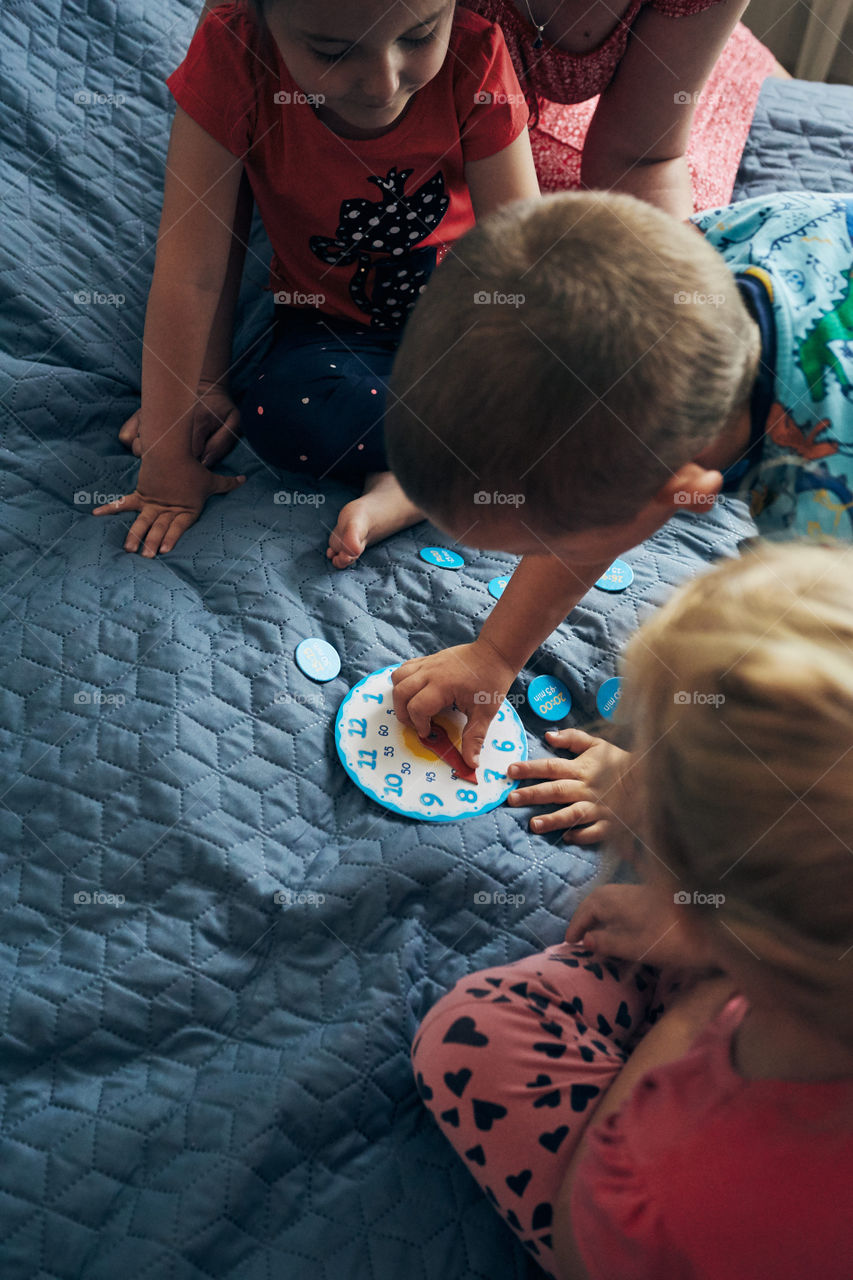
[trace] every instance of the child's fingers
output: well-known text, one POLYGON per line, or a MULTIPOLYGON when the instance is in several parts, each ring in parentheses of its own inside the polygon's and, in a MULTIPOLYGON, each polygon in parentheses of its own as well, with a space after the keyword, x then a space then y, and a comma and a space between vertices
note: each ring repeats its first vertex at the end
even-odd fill
POLYGON ((574 727, 558 730, 548 730, 545 736, 551 746, 578 754, 598 744, 602 740, 574 727))
POLYGON ((589 809, 583 804, 574 804, 545 815, 538 815, 530 820, 530 829, 538 834, 546 833, 552 831, 578 828, 580 824, 589 822, 601 817, 601 812, 596 808, 591 814, 589 809))
POLYGON ((556 780, 576 779, 576 772, 573 767, 573 762, 555 757, 545 757, 532 760, 514 762, 508 767, 507 772, 508 776, 515 779, 523 779, 530 778, 556 780))
POLYGON ((210 475, 211 489, 211 493, 219 495, 226 494, 245 483, 247 477, 244 475, 234 476, 210 475))
POLYGON ((562 779, 513 790, 507 799, 511 805, 519 807, 530 805, 573 804, 583 798, 587 792, 584 784, 575 780, 562 779))
MULTIPOLYGON (((643 954, 643 946, 634 935, 627 934, 618 928, 601 925, 586 931, 580 941, 587 947, 603 955, 625 960, 638 961, 643 954)), ((654 962, 648 959, 649 964, 654 962)))
POLYGON ((147 534, 152 521, 150 510, 142 509, 127 533, 124 544, 124 549, 133 554, 138 551, 143 539, 147 534))
POLYGON ((473 707, 462 708, 468 712, 468 719, 462 735, 461 746, 461 754, 469 767, 476 768, 479 763, 481 750, 494 715, 492 708, 486 708, 480 704, 474 704, 473 707))
POLYGON ((600 921, 599 893, 594 889, 577 907, 568 925, 565 936, 565 941, 569 943, 578 943, 587 931, 600 921))
POLYGON ((609 820, 601 819, 588 825, 568 830, 563 837, 563 842, 582 846, 600 843, 609 837, 611 829, 611 824, 609 820))
POLYGON ((239 412, 235 409, 223 425, 211 434, 206 443, 201 461, 206 467, 214 467, 226 456, 230 453, 239 441, 239 412))
POLYGON ((166 511, 156 516, 150 526, 142 548, 143 557, 150 558, 154 557, 161 548, 163 538, 175 518, 172 512, 166 511))
MULTIPOLYGON (((407 718, 419 737, 428 737, 432 717, 444 709, 448 704, 448 699, 441 687, 419 677, 423 682, 421 687, 406 703, 407 718)), ((397 697, 395 692, 395 708, 397 704, 397 697)))
POLYGON ((119 440, 126 448, 132 448, 134 442, 138 437, 141 412, 138 408, 125 423, 121 427, 119 433, 119 440))
POLYGON ((174 518, 161 543, 160 552, 165 553, 171 551, 184 532, 194 523, 197 518, 195 514, 188 512, 179 515, 174 518))
POLYGON ((138 495, 134 492, 120 497, 109 503, 93 508, 92 514, 96 516, 116 514, 128 511, 141 510, 142 505, 138 495))

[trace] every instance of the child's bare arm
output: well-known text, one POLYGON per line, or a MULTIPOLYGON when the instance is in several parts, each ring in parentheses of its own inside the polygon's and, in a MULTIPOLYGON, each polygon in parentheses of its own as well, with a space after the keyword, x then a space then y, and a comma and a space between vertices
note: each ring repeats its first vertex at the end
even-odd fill
POLYGON ((465 179, 470 193, 475 216, 478 221, 499 207, 514 200, 539 197, 540 192, 528 133, 526 128, 511 144, 496 154, 486 158, 468 162, 465 167, 465 179))
POLYGON ((430 717, 455 704, 469 718, 462 739, 462 753, 468 764, 474 767, 491 721, 518 671, 607 568, 611 561, 570 567, 552 555, 525 555, 475 641, 405 663, 393 673, 395 711, 401 722, 413 725, 421 736, 428 734, 430 717))
MULTIPOLYGON (((251 226, 253 195, 245 171, 241 181, 233 229, 226 276, 214 319, 197 391, 197 402, 194 409, 192 439, 193 454, 207 466, 215 466, 234 447, 239 437, 240 414, 231 398, 229 382, 235 313, 251 226)), ((119 432, 119 440, 138 457, 141 453, 141 409, 137 409, 122 426, 119 432)))
POLYGON ((95 514, 134 510, 139 513, 127 536, 124 548, 133 552, 143 545, 146 556, 169 550, 200 514, 209 495, 233 490, 244 478, 212 475, 192 453, 192 422, 197 388, 227 270, 233 225, 243 165, 178 107, 168 155, 163 211, 143 341, 141 443, 141 464, 135 492, 95 514))

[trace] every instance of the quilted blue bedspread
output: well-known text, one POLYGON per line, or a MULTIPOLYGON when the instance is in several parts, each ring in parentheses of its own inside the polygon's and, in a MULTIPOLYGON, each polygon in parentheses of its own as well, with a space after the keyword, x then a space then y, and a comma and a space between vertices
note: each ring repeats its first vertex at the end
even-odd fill
MULTIPOLYGON (((459 574, 428 567, 416 551, 443 538, 423 525, 370 550, 352 572, 330 570, 323 549, 345 489, 272 474, 242 446, 228 463, 250 475, 241 491, 212 504, 171 555, 151 562, 123 553, 124 520, 91 518, 91 503, 128 488, 135 470, 116 433, 138 402, 142 320, 152 266, 171 104, 163 82, 186 48, 199 8, 182 0, 6 0, 0 11, 3 194, 0 572, 0 848, 0 1273, 5 1279, 196 1280, 208 1277, 371 1280, 523 1277, 530 1265, 422 1109, 412 1085, 407 1047, 426 1008, 463 973, 552 944, 600 865, 594 853, 528 834, 528 813, 502 810, 461 824, 421 825, 373 806, 350 782, 333 752, 333 714, 348 688, 372 670, 472 636, 493 604, 485 585, 513 562, 468 550, 459 574), (309 634, 329 639, 343 657, 339 679, 312 685, 293 664, 294 646, 309 634), (274 501, 295 486, 317 498, 314 504, 274 501)), ((593 592, 534 658, 516 688, 543 671, 563 677, 576 701, 571 723, 584 724, 629 632, 681 580, 715 556, 732 554, 751 529, 741 509, 723 502, 703 519, 679 518, 632 556, 636 582, 621 596, 593 592)), ((239 319, 240 387, 262 349, 270 322, 264 234, 255 226, 239 319)), ((532 752, 542 751, 541 726, 524 712, 532 752)))

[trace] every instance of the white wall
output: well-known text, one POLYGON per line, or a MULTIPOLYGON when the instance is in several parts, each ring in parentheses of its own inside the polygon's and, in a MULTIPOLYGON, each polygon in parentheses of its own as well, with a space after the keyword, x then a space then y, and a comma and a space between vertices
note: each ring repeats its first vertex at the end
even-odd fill
MULTIPOLYGON (((744 17, 743 21, 771 50, 786 69, 793 73, 802 43, 810 10, 809 0, 751 0, 744 17)), ((831 68, 826 78, 830 82, 853 84, 853 13, 846 22, 831 68)))

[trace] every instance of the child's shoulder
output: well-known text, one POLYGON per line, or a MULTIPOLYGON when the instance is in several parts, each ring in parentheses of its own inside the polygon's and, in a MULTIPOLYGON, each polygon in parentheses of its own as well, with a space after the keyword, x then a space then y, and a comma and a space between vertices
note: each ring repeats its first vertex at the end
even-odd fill
POLYGON ((471 10, 457 6, 454 16, 450 40, 450 49, 455 53, 464 48, 487 47, 504 38, 499 26, 471 10))
POLYGON ((200 29, 205 31, 208 38, 215 38, 219 34, 226 38, 233 37, 242 41, 247 48, 255 44, 262 35, 262 29, 250 5, 243 0, 229 0, 229 2, 218 4, 209 11, 200 29))

